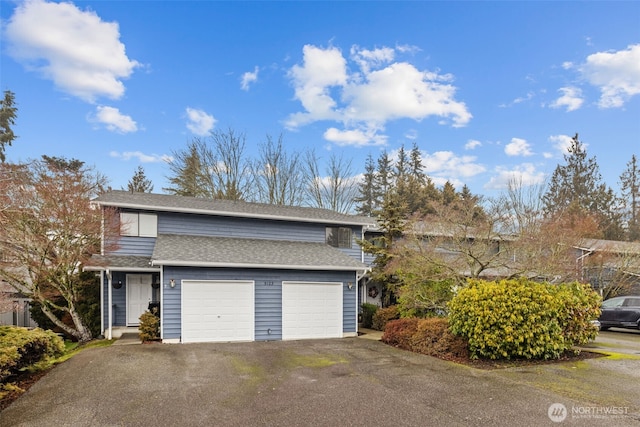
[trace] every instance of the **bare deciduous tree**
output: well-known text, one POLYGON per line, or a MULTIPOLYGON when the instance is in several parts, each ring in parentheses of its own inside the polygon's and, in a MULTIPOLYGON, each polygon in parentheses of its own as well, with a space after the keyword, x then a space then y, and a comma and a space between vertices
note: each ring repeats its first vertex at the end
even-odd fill
POLYGON ((271 136, 267 135, 266 143, 261 144, 259 158, 254 162, 253 170, 256 192, 256 198, 259 202, 278 205, 297 206, 302 205, 304 198, 304 188, 301 184, 304 175, 303 166, 300 160, 300 156, 298 152, 288 153, 284 148, 282 134, 275 142, 271 136))
POLYGON ((246 200, 250 195, 252 184, 251 166, 244 153, 246 141, 245 134, 236 134, 233 129, 229 129, 226 133, 218 131, 212 132, 207 139, 195 138, 189 143, 186 149, 175 151, 173 155, 173 160, 168 163, 173 176, 168 178, 172 186, 164 189, 170 193, 180 195, 215 199, 246 200))
POLYGON ((4 179, 0 181, 0 204, 5 207, 0 212, 0 251, 3 255, 0 267, 0 278, 27 297, 39 303, 44 314, 57 326, 82 343, 92 339, 91 332, 78 311, 78 303, 81 296, 78 277, 83 265, 88 262, 92 254, 99 254, 101 250, 101 232, 106 235, 104 250, 115 249, 118 226, 114 211, 108 210, 104 214, 91 206, 90 199, 104 188, 107 179, 79 161, 45 157, 26 165, 2 164, 4 179), (71 326, 55 315, 54 311, 64 312, 71 320, 71 326), (61 296, 63 303, 57 302, 61 296))
POLYGON ((318 159, 313 151, 306 152, 306 175, 307 189, 310 202, 313 207, 328 209, 343 213, 351 213, 353 209, 358 191, 358 183, 352 172, 351 160, 348 160, 341 156, 331 155, 329 161, 325 174, 321 174, 318 164, 318 159))

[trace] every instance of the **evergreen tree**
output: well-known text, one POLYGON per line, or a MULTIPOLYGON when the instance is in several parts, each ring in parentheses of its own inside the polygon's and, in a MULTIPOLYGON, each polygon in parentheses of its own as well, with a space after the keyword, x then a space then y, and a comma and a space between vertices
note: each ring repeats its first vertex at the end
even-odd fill
POLYGON ((444 185, 442 191, 442 203, 446 206, 452 204, 458 200, 458 195, 455 188, 451 182, 447 181, 444 185))
POLYGON ((128 192, 142 192, 151 193, 153 190, 153 185, 151 181, 146 176, 143 167, 139 165, 137 169, 132 178, 128 181, 127 188, 128 192))
POLYGON ((356 212, 361 215, 372 217, 374 216, 375 196, 375 185, 376 167, 372 155, 370 154, 366 157, 365 167, 365 171, 361 182, 360 182, 358 187, 359 193, 355 200, 356 204, 356 212))
POLYGON ((410 185, 410 177, 408 168, 409 166, 409 159, 405 150, 404 145, 402 145, 399 150, 397 159, 394 168, 393 178, 395 185, 395 189, 397 193, 397 197, 404 202, 407 209, 403 214, 406 218, 411 212, 413 206, 409 206, 409 201, 418 189, 410 185))
POLYGON ((396 288, 392 275, 387 273, 386 268, 392 257, 392 250, 394 246, 394 242, 403 235, 405 222, 404 214, 406 207, 395 191, 389 190, 385 196, 381 208, 378 212, 378 221, 382 234, 371 241, 364 240, 359 242, 364 252, 374 255, 373 265, 371 275, 372 280, 382 286, 383 305, 389 305, 393 297, 393 293, 396 288))
POLYGON ((12 91, 6 90, 4 92, 4 99, 0 100, 0 162, 5 162, 5 150, 6 146, 11 146, 16 137, 11 127, 15 125, 15 121, 17 114, 17 107, 15 107, 15 97, 12 91))
POLYGON ((422 157, 418 147, 415 142, 410 153, 409 166, 409 174, 416 180, 421 184, 426 184, 427 178, 423 171, 424 167, 422 163, 422 157))
POLYGON ((552 175, 547 191, 543 197, 544 212, 548 217, 567 212, 571 212, 576 215, 583 213, 590 213, 599 216, 600 231, 605 239, 615 240, 620 237, 621 227, 620 214, 616 212, 618 201, 611 189, 603 183, 595 157, 588 158, 585 147, 576 134, 573 138, 568 153, 564 155, 565 165, 558 165, 552 175))
POLYGON ((376 212, 382 208, 387 194, 391 188, 393 180, 393 176, 392 163, 387 152, 385 150, 378 159, 374 182, 374 201, 373 211, 376 212))
POLYGON ((168 178, 171 186, 162 189, 171 194, 183 196, 200 197, 211 197, 202 190, 205 188, 202 175, 202 163, 200 154, 198 148, 198 142, 194 139, 189 145, 186 151, 173 152, 174 158, 169 164, 169 168, 174 175, 168 178))
POLYGON ((627 225, 627 240, 632 241, 640 241, 640 168, 635 153, 627 164, 627 167, 620 177, 621 190, 625 209, 625 217, 627 225))

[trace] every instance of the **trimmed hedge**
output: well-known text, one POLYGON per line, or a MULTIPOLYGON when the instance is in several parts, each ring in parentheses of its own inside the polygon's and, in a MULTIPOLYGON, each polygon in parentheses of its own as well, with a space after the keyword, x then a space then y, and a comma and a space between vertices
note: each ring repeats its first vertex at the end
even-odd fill
POLYGON ((521 279, 492 282, 477 280, 469 280, 468 286, 461 290, 449 303, 449 322, 453 333, 468 340, 472 358, 507 359, 515 358, 538 359, 548 359, 559 358, 561 354, 578 344, 583 344, 595 338, 598 330, 591 322, 599 316, 600 296, 589 287, 576 283, 557 285, 533 282, 521 279))
POLYGON ((0 382, 4 382, 8 378, 17 373, 21 370, 49 358, 57 357, 63 354, 65 350, 64 341, 56 334, 50 330, 46 331, 38 328, 32 329, 10 326, 0 326, 0 382))
POLYGON ((387 344, 410 351, 440 358, 455 359, 465 359, 469 357, 468 345, 466 340, 451 333, 449 329, 449 324, 447 318, 436 317, 432 318, 404 318, 388 321, 381 340, 387 344))
POLYGON ((145 342, 149 341, 153 341, 159 339, 159 334, 160 320, 157 314, 157 308, 153 308, 152 311, 146 310, 139 318, 140 322, 139 327, 139 337, 141 341, 145 342))
POLYGON ((400 315, 399 307, 394 305, 395 306, 384 307, 386 308, 380 308, 373 314, 372 325, 372 329, 384 331, 386 324, 391 320, 399 319, 400 315))
POLYGON ((362 326, 369 329, 372 328, 373 318, 374 315, 378 309, 377 305, 369 303, 364 303, 361 305, 362 311, 362 326))

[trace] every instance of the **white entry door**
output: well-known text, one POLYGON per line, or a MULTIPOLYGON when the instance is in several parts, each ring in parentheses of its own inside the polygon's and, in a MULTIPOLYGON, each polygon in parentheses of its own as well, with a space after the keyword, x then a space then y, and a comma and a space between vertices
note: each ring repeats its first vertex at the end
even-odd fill
POLYGON ((127 321, 127 326, 136 326, 140 323, 139 318, 148 308, 149 303, 152 299, 152 274, 128 274, 127 276, 127 321))

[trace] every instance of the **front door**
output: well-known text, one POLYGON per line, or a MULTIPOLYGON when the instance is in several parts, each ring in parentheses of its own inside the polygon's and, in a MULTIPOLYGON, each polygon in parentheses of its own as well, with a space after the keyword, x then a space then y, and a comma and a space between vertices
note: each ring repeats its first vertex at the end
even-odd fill
POLYGON ((152 274, 127 274, 127 326, 135 326, 139 325, 139 317, 148 309, 149 303, 152 299, 152 274))

